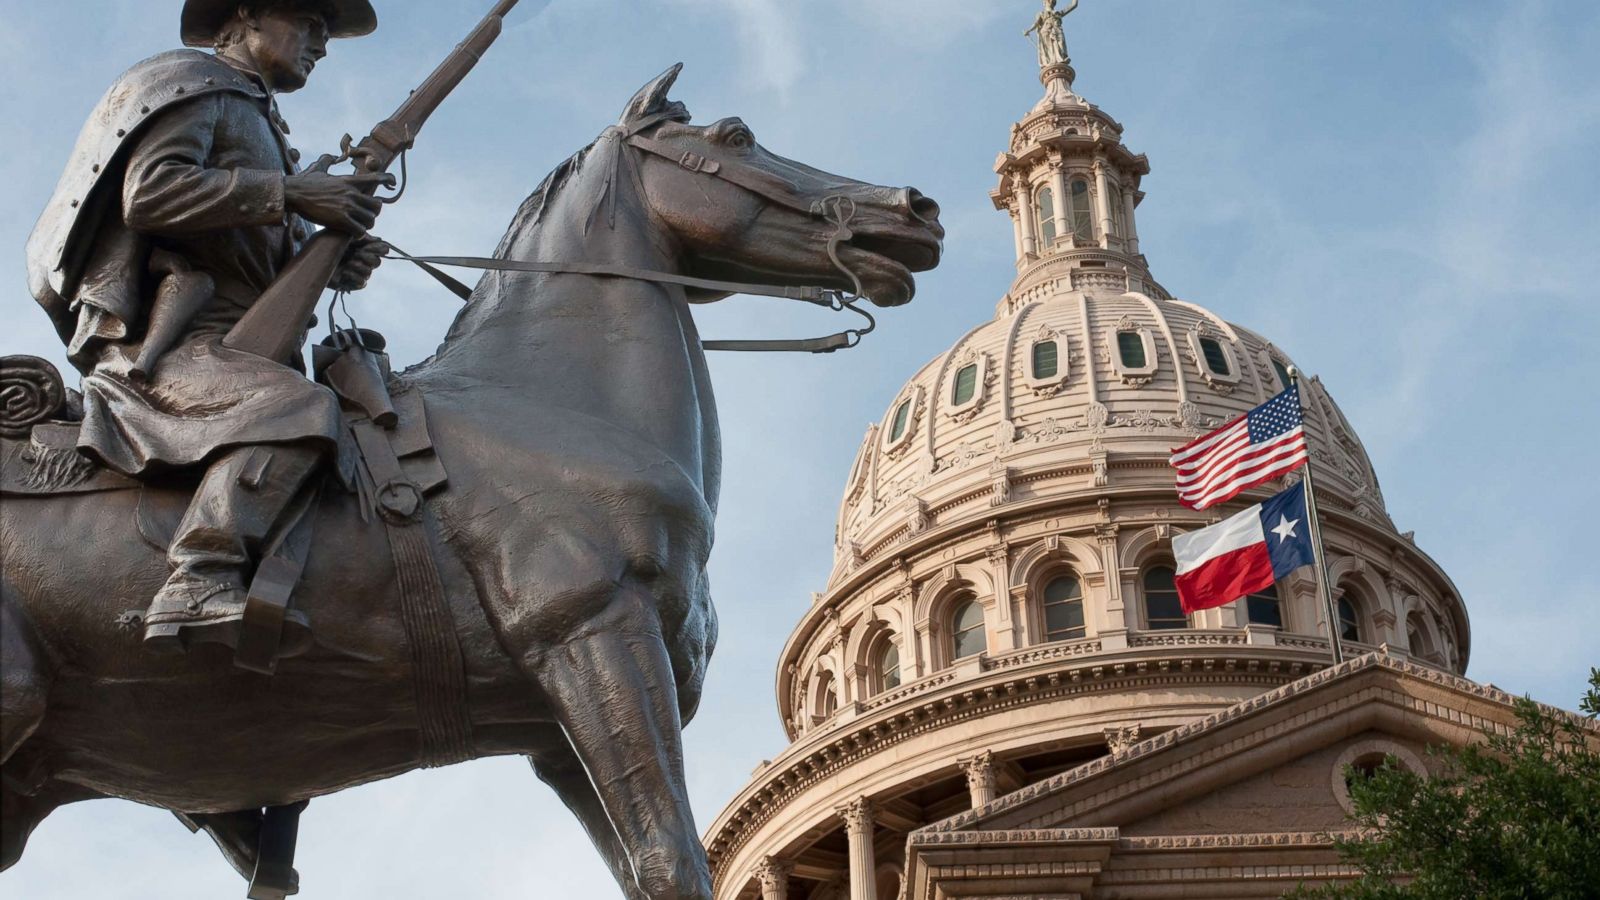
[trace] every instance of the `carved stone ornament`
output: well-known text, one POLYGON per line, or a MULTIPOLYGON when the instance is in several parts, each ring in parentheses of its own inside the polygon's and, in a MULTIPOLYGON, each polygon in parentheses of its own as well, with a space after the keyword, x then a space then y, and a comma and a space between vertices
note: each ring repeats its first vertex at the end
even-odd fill
POLYGON ((851 834, 860 834, 873 827, 873 814, 874 810, 871 801, 864 797, 859 797, 835 809, 845 823, 847 832, 851 834))
POLYGON ((1109 484, 1109 475, 1108 454, 1103 450, 1091 452, 1090 459, 1092 470, 1092 480, 1095 487, 1103 487, 1109 484))
POLYGON ((924 500, 914 496, 908 496, 906 507, 906 525, 910 535, 917 535, 927 530, 931 522, 928 506, 924 500))
POLYGON ((794 868, 794 862, 787 860, 783 860, 769 855, 762 857, 756 866, 754 872, 764 892, 773 892, 787 887, 788 879, 794 868))
POLYGON ((1177 420, 1179 425, 1184 429, 1197 434, 1220 427, 1224 420, 1216 417, 1205 416, 1201 411, 1198 405, 1185 399, 1179 404, 1177 420))
POLYGON ((990 507, 996 507, 1009 503, 1012 499, 1012 472, 1010 468, 1003 465, 991 466, 991 490, 990 507))
POLYGON ((1128 748, 1139 741, 1142 725, 1136 724, 1127 725, 1103 729, 1103 735, 1112 754, 1123 753, 1128 748))

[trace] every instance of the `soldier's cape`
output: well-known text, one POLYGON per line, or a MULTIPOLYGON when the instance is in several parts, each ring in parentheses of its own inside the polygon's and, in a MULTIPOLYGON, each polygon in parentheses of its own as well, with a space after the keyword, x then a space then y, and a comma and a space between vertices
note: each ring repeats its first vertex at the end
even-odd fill
POLYGON ((175 50, 143 60, 119 77, 91 112, 55 190, 26 244, 26 260, 30 292, 50 317, 74 364, 85 370, 93 364, 92 350, 98 341, 118 341, 137 334, 142 326, 153 277, 148 270, 149 242, 125 226, 122 211, 122 188, 128 151, 144 126, 170 106, 219 92, 233 92, 260 99, 267 97, 263 87, 214 56, 197 50, 175 50))

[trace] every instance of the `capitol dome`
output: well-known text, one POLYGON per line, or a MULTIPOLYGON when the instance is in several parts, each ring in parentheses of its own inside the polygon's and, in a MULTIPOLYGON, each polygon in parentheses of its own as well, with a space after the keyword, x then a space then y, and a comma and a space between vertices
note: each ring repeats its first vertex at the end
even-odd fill
MULTIPOLYGON (((1184 616, 1174 590, 1171 536, 1209 525, 1286 487, 1298 472, 1204 512, 1179 505, 1168 460, 1172 449, 1237 417, 1288 387, 1293 359, 1271 341, 1171 292, 1154 280, 1135 225, 1149 162, 1123 145, 1123 126, 1075 92, 1073 67, 1064 61, 1041 69, 1044 97, 1014 126, 991 199, 1012 221, 1018 271, 988 318, 915 373, 865 435, 844 487, 831 574, 795 628, 778 663, 775 693, 791 747, 761 768, 705 835, 720 899, 894 900, 901 889, 905 834, 1326 668, 1332 663, 1327 611, 1311 569, 1226 606, 1184 616)), ((1299 382, 1338 628, 1350 655, 1376 650, 1453 674, 1465 671, 1470 641, 1466 610, 1448 576, 1389 517, 1372 463, 1348 420, 1316 377, 1299 382)))

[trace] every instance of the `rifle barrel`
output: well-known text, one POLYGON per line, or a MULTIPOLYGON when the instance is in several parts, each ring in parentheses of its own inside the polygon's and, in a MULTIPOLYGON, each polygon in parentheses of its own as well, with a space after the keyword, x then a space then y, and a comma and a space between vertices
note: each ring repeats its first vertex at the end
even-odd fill
MULTIPOLYGON (((278 361, 286 360, 299 346, 300 335, 353 238, 349 235, 326 228, 314 236, 286 266, 224 338, 223 345, 278 361)), ((473 68, 501 32, 502 18, 519 0, 500 0, 463 42, 457 46, 389 118, 378 124, 360 144, 364 153, 357 163, 360 171, 384 172, 410 143, 433 112, 473 68)))

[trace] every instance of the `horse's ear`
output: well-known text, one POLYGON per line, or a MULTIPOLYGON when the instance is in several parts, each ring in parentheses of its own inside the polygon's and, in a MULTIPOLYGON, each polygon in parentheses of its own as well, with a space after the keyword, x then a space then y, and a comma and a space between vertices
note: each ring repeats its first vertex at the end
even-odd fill
POLYGON ((687 109, 680 103, 668 100, 667 94, 684 66, 681 62, 674 65, 641 88, 628 103, 620 120, 620 124, 627 125, 644 117, 664 113, 680 121, 687 121, 689 117, 687 109))

